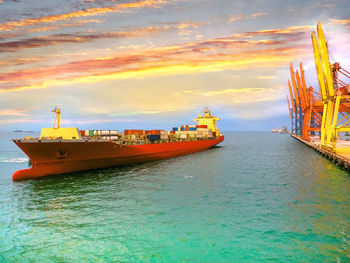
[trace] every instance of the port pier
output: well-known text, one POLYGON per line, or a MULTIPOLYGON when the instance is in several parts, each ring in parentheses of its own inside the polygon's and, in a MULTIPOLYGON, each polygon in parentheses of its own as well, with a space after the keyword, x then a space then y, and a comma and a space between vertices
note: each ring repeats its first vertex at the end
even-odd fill
POLYGON ((337 165, 341 168, 349 172, 350 172, 350 160, 349 156, 344 156, 340 154, 335 153, 323 148, 316 143, 314 142, 308 142, 304 140, 300 137, 292 134, 291 137, 292 137, 297 140, 311 148, 323 156, 328 159, 333 163, 337 165))

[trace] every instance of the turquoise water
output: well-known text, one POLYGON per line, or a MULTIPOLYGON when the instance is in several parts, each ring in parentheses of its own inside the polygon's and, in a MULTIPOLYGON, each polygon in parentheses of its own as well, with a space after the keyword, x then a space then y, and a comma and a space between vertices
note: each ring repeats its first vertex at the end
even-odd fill
POLYGON ((264 133, 233 133, 225 133, 226 137, 221 146, 204 152, 163 161, 144 164, 57 176, 19 182, 13 182, 10 177, 15 170, 28 167, 25 157, 8 138, 26 135, 22 133, 0 133, 0 262, 304 262, 350 262, 350 176, 315 152, 287 135, 264 133))

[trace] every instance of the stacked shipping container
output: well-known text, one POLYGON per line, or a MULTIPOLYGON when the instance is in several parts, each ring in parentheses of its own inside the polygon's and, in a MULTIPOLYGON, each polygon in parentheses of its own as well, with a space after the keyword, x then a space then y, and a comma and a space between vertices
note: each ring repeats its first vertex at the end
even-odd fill
POLYGON ((116 130, 79 130, 81 136, 91 138, 97 139, 126 141, 130 142, 141 143, 147 140, 151 142, 162 142, 182 140, 183 141, 187 140, 208 139, 215 138, 216 134, 206 127, 208 125, 183 125, 179 127, 173 127, 172 131, 158 130, 142 130, 130 129, 124 130, 124 134, 123 134, 116 130))
POLYGON ((91 137, 103 139, 108 140, 119 140, 121 136, 121 133, 117 130, 79 130, 80 135, 83 137, 91 137))

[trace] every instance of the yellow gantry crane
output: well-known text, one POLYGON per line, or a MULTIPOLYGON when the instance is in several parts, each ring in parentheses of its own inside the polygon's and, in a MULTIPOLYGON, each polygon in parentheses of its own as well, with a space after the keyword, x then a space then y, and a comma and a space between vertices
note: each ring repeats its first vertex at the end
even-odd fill
POLYGON ((350 87, 345 82, 341 80, 339 75, 342 74, 346 77, 350 78, 350 73, 340 67, 339 63, 330 64, 327 44, 320 21, 317 25, 317 37, 314 31, 311 35, 313 47, 316 69, 323 105, 323 111, 321 127, 321 146, 327 148, 327 149, 337 153, 346 151, 350 152, 350 148, 337 147, 338 132, 350 132, 350 87))

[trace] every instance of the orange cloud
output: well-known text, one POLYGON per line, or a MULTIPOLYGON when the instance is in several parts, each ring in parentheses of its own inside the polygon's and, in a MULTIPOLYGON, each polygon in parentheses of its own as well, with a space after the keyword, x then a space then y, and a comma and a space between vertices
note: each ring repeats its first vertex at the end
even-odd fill
POLYGON ((117 122, 115 123, 123 122, 133 122, 138 121, 140 120, 127 119, 123 119, 120 118, 116 119, 98 119, 82 120, 64 119, 62 120, 62 124, 65 125, 70 125, 75 124, 73 125, 82 124, 80 125, 87 124, 92 124, 107 123, 117 122))
POLYGON ((266 16, 269 14, 265 12, 258 12, 260 13, 256 13, 249 15, 245 15, 239 14, 231 15, 229 19, 228 23, 234 23, 232 22, 237 21, 245 19, 254 19, 261 16, 266 16))
MULTIPOLYGON (((64 33, 66 34, 57 34, 44 36, 32 37, 19 40, 12 41, 2 42, 0 46, 0 52, 14 52, 21 49, 30 48, 36 48, 45 46, 72 43, 81 43, 100 39, 113 38, 126 38, 139 37, 144 36, 148 34, 152 34, 164 32, 168 32, 172 30, 190 31, 192 28, 196 29, 205 23, 195 22, 184 22, 182 23, 169 23, 172 25, 166 25, 159 27, 154 27, 140 28, 133 30, 128 31, 112 32, 76 32, 73 34, 64 33)), ((28 31, 34 32, 38 32, 56 29, 59 27, 57 26, 52 26, 50 27, 44 27, 31 29, 28 31)), ((100 20, 83 20, 81 21, 77 21, 78 25, 87 22, 91 22, 98 23, 100 20)), ((68 24, 67 26, 72 26, 72 24, 68 24)), ((66 24, 62 24, 64 25, 59 26, 66 26, 66 24)))
POLYGON ((31 32, 40 32, 49 31, 59 28, 58 26, 44 26, 46 27, 34 28, 27 31, 31 32))
POLYGON ((256 13, 249 16, 253 18, 254 18, 262 16, 266 16, 269 14, 265 12, 259 12, 261 13, 256 13))
POLYGON ((82 24, 93 23, 100 23, 100 20, 96 19, 84 19, 86 20, 81 20, 75 21, 72 23, 64 23, 59 25, 53 26, 48 26, 33 28, 28 30, 28 32, 39 32, 50 31, 63 27, 72 27, 81 26, 82 24))
POLYGON ((54 85, 104 81, 112 79, 141 77, 144 76, 154 76, 178 74, 191 74, 197 72, 205 72, 229 69, 241 69, 250 65, 266 67, 276 66, 289 62, 291 53, 298 53, 302 50, 295 48, 265 49, 263 53, 257 54, 251 51, 232 54, 208 55, 204 58, 188 59, 184 58, 188 54, 182 52, 184 56, 181 58, 171 58, 172 52, 168 53, 164 52, 151 52, 143 54, 126 56, 100 60, 90 60, 65 64, 60 66, 8 73, 0 75, 0 91, 10 91, 34 88, 45 88, 54 85), (25 82, 29 79, 33 80, 25 86, 15 86, 11 88, 6 87, 7 83, 18 82, 25 82))
POLYGON ((174 26, 179 29, 194 28, 198 28, 205 23, 195 22, 185 22, 181 23, 177 25, 174 26))
POLYGON ((104 81, 105 80, 143 76, 165 75, 215 71, 227 69, 238 69, 250 66, 258 67, 262 65, 266 67, 273 67, 288 62, 293 54, 293 58, 304 53, 307 45, 301 44, 287 45, 296 34, 305 33, 306 26, 300 26, 281 29, 265 30, 251 32, 220 38, 211 39, 204 41, 186 43, 179 45, 168 46, 131 52, 120 55, 67 63, 56 66, 4 73, 0 74, 0 88, 2 92, 35 88, 45 88, 54 85, 73 83, 104 81), (273 38, 279 33, 279 40, 262 39, 258 40, 251 40, 252 36, 261 36, 273 38))
POLYGON ((26 19, 18 21, 11 21, 6 23, 0 24, 0 31, 9 31, 21 27, 25 26, 29 26, 40 23, 50 23, 58 21, 63 21, 79 17, 96 16, 111 12, 122 12, 129 9, 154 8, 158 8, 160 4, 164 4, 167 2, 164 0, 144 0, 142 1, 138 1, 126 3, 123 3, 108 7, 91 8, 89 9, 76 11, 68 13, 55 15, 47 16, 36 18, 26 19))
POLYGON ((27 116, 26 112, 30 109, 18 108, 14 108, 16 109, 0 109, 0 116, 27 116))
POLYGON ((16 58, 5 60, 0 61, 0 66, 5 65, 3 66, 8 67, 10 65, 14 65, 16 66, 23 65, 39 61, 41 60, 41 57, 28 57, 26 58, 16 58))
POLYGON ((337 19, 330 19, 328 20, 332 22, 329 24, 342 24, 342 25, 350 23, 350 19, 341 19, 343 20, 337 19))
POLYGON ((237 15, 231 15, 229 19, 229 23, 231 23, 235 21, 241 20, 245 17, 243 15, 239 15, 235 14, 237 15))
POLYGON ((346 28, 350 28, 350 19, 329 19, 331 25, 332 24, 336 24, 345 25, 346 28))
POLYGON ((0 52, 12 52, 16 51, 20 49, 29 48, 34 48, 46 46, 51 45, 55 45, 69 43, 80 43, 99 39, 110 38, 127 38, 145 36, 143 35, 158 33, 167 30, 169 30, 168 27, 150 27, 146 28, 142 28, 131 31, 117 32, 86 33, 65 34, 61 34, 46 36, 34 37, 21 40, 3 42, 0 47, 0 52))
POLYGON ((13 118, 11 119, 0 119, 0 124, 13 123, 38 123, 41 121, 39 120, 33 119, 17 118, 13 118))
POLYGON ((258 76, 255 78, 260 79, 264 79, 262 80, 271 79, 275 79, 275 76, 263 75, 265 76, 258 76))
POLYGON ((246 33, 248 36, 265 35, 273 35, 282 34, 287 35, 303 33, 309 33, 312 28, 313 30, 314 26, 305 25, 303 26, 295 26, 279 29, 272 29, 255 31, 246 33))

